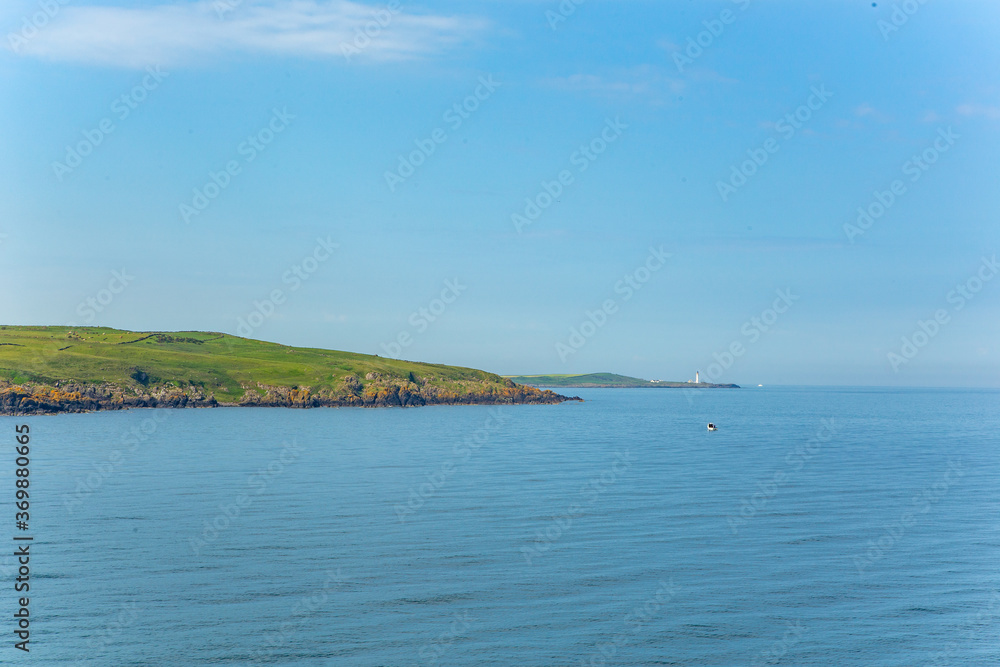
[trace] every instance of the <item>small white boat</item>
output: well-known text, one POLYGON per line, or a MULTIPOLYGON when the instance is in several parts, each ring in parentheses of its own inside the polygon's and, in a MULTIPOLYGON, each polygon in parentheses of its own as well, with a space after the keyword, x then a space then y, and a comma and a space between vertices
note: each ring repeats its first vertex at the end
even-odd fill
POLYGON ((714 423, 709 423, 707 427, 709 431, 714 431, 718 430, 714 423))

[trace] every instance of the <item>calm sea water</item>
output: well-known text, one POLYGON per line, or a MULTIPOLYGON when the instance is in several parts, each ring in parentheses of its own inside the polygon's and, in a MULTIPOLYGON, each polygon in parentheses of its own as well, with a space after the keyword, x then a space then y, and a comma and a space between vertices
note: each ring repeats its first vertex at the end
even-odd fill
MULTIPOLYGON (((12 649, 13 586, 1 584, 2 663, 50 665, 845 665, 1000 665, 1000 391, 781 388, 737 390, 579 390, 586 403, 556 406, 290 410, 248 409, 153 411, 0 419, 5 444, 0 467, 2 538, 13 544, 13 435, 16 422, 31 426, 31 655, 12 649)), ((0 575, 13 579, 13 559, 3 550, 0 575)))

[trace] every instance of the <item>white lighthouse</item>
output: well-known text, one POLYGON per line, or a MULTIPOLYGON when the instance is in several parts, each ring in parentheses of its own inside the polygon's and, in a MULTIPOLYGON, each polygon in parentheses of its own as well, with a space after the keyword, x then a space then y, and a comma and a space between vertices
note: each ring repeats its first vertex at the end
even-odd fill
POLYGON ((696 375, 695 384, 700 383, 700 371, 696 371, 696 375))

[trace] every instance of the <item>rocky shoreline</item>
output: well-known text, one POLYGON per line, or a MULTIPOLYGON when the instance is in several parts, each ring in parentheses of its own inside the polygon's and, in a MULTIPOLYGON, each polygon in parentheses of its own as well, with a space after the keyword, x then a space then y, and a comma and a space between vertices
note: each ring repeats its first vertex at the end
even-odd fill
POLYGON ((373 380, 364 386, 357 378, 349 375, 340 391, 321 390, 315 393, 308 388, 293 388, 260 384, 245 388, 240 401, 223 401, 194 387, 183 390, 169 384, 155 387, 63 383, 50 384, 32 383, 18 384, 0 383, 0 415, 36 415, 148 408, 274 407, 301 409, 327 407, 415 407, 433 405, 483 405, 554 404, 581 399, 510 382, 500 386, 484 382, 465 387, 466 391, 461 393, 425 384, 379 378, 365 378, 373 380))

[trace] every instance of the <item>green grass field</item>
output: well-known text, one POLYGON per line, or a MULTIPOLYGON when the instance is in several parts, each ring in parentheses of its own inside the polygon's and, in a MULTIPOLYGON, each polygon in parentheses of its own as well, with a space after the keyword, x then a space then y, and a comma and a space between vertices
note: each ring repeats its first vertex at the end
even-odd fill
POLYGON ((343 390, 347 376, 355 377, 363 387, 367 380, 410 382, 462 394, 486 386, 509 387, 503 377, 475 369, 395 360, 375 356, 319 349, 297 348, 218 333, 194 332, 133 332, 101 327, 27 326, 0 326, 0 379, 14 385, 33 383, 51 386, 68 383, 89 384, 111 384, 138 389, 156 387, 197 388, 224 403, 238 402, 247 389, 261 384, 296 389, 307 388, 314 394, 326 389, 333 393, 343 390))

